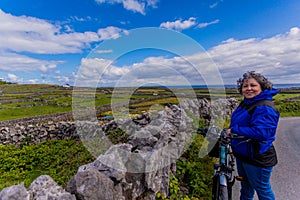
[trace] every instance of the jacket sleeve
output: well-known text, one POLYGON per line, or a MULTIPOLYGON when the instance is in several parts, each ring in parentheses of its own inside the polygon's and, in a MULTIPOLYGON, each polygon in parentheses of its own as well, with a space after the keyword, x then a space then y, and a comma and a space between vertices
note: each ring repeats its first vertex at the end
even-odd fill
POLYGON ((278 113, 272 108, 268 106, 257 106, 253 113, 251 118, 250 121, 249 126, 244 126, 234 125, 233 128, 233 132, 240 133, 238 134, 243 135, 249 138, 261 141, 265 141, 270 140, 274 141, 279 119, 279 113, 278 113))

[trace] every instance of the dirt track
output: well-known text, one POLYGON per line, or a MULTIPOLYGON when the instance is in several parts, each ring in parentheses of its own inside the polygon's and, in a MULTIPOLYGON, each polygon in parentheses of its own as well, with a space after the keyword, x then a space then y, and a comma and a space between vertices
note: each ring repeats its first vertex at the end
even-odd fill
MULTIPOLYGON (((289 117, 287 118, 281 118, 279 124, 275 145, 279 162, 274 168, 271 179, 272 186, 277 200, 300 200, 300 117, 289 117)), ((237 181, 234 187, 233 200, 239 200, 239 191, 240 183, 237 181)), ((254 199, 258 199, 256 195, 254 199)))

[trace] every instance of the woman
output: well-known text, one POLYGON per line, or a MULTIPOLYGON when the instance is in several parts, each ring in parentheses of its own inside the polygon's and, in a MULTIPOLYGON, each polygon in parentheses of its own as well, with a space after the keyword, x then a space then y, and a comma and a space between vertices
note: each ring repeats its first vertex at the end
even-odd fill
POLYGON ((272 143, 275 139, 276 130, 278 125, 279 118, 279 114, 272 101, 272 97, 279 92, 275 89, 274 90, 272 83, 268 81, 265 77, 258 73, 252 72, 245 73, 238 81, 237 80, 239 93, 244 97, 241 103, 232 114, 230 127, 227 131, 227 135, 234 133, 245 136, 246 139, 232 139, 231 142, 234 154, 236 156, 238 173, 242 177, 241 186, 241 191, 240 200, 248 200, 253 199, 255 190, 260 200, 273 200, 275 197, 271 187, 270 180, 272 169, 277 163, 277 158, 275 149, 272 143))

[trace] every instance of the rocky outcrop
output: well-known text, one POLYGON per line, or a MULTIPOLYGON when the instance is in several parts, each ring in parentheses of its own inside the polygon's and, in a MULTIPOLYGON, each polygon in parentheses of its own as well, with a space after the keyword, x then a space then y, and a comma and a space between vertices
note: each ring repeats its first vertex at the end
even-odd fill
MULTIPOLYGON (((13 191, 17 191, 13 187, 18 187, 23 199, 34 198, 39 200, 38 194, 44 194, 51 195, 56 191, 60 196, 51 196, 52 199, 71 199, 75 198, 78 200, 122 199, 127 200, 138 199, 155 200, 155 195, 159 192, 167 197, 169 192, 169 184, 171 172, 176 173, 176 161, 191 142, 193 130, 193 120, 202 117, 210 121, 220 118, 226 119, 231 114, 232 110, 236 105, 237 101, 233 99, 226 100, 224 99, 209 103, 208 101, 188 100, 184 100, 178 105, 170 105, 165 107, 165 109, 155 114, 145 114, 135 119, 126 118, 116 119, 103 126, 96 122, 81 121, 73 122, 75 127, 76 133, 88 150, 95 152, 100 149, 107 149, 105 153, 98 155, 96 152, 97 159, 93 162, 80 167, 76 175, 72 177, 68 184, 65 191, 53 182, 49 181, 50 177, 46 176, 38 177, 27 190, 23 185, 13 186, 3 189, 0 193, 1 200, 10 197, 13 199, 13 191), (112 129, 120 129, 129 134, 127 143, 113 145, 108 139, 107 134, 112 129)), ((41 200, 46 198, 40 197, 41 200)))

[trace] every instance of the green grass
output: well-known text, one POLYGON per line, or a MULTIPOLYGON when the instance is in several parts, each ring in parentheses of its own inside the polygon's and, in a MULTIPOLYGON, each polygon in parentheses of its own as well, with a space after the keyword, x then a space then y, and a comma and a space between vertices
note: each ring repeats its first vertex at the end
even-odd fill
POLYGON ((203 143, 204 138, 200 134, 196 134, 191 144, 178 161, 177 164, 177 168, 176 175, 181 185, 186 185, 189 190, 189 197, 193 197, 198 198, 202 197, 204 199, 211 199, 212 180, 213 174, 213 166, 216 162, 215 158, 211 158, 207 156, 200 158, 199 155, 200 149, 203 143))
POLYGON ((280 117, 299 117, 300 116, 300 112, 281 112, 280 115, 280 117))
POLYGON ((71 111, 72 108, 70 106, 66 107, 61 107, 50 105, 48 106, 36 106, 25 108, 15 108, 0 110, 0 121, 16 119, 20 118, 37 116, 49 114, 59 113, 64 112, 71 111))
POLYGON ((292 98, 299 97, 300 97, 300 93, 295 93, 297 94, 278 94, 275 96, 274 97, 275 100, 279 100, 279 101, 292 98))
MULTIPOLYGON (((34 145, 24 146, 20 148, 13 145, 0 145, 0 190, 5 187, 18 184, 24 181, 26 188, 37 177, 44 174, 50 175, 58 184, 64 187, 72 176, 76 173, 79 166, 92 162, 95 158, 86 149, 82 143, 71 140, 63 140, 61 141, 49 141, 34 145)), ((72 90, 67 90, 55 85, 34 85, 0 84, 0 90, 4 91, 0 99, 0 121, 19 118, 72 111, 72 90), (33 101, 33 99, 40 99, 40 101, 33 101)), ((179 185, 184 186, 189 189, 189 198, 198 199, 210 199, 212 167, 215 160, 207 157, 203 158, 199 158, 198 153, 203 141, 202 136, 197 135, 192 142, 190 146, 184 153, 177 164, 177 174, 171 181, 173 195, 177 197, 180 196, 179 185)), ((160 109, 160 106, 153 107, 154 104, 163 105, 167 103, 178 103, 178 98, 168 98, 152 99, 154 91, 160 95, 173 95, 170 91, 158 89, 143 89, 138 90, 132 95, 128 95, 125 90, 124 94, 115 95, 114 102, 145 99, 142 103, 130 104, 130 106, 136 107, 135 111, 140 112, 143 110, 156 109, 160 109)), ((300 102, 295 100, 291 102, 286 100, 300 96, 300 91, 293 91, 293 94, 285 93, 281 93, 275 96, 276 104, 281 113, 281 117, 294 116, 300 116, 300 102)), ((81 99, 88 106, 98 106, 111 103, 111 94, 103 94, 101 90, 91 91, 83 91, 79 94, 91 98, 81 99)), ((109 138, 113 143, 123 142, 127 140, 127 136, 120 131, 110 133, 109 138)), ((208 94, 206 90, 200 89, 195 92, 200 95, 208 94)), ((92 140, 88 148, 99 147, 98 143, 92 143, 92 140)), ((238 96, 232 89, 229 96, 238 96)), ((97 148, 97 154, 101 153, 106 149, 101 149, 97 148)), ((217 91, 214 95, 218 96, 217 91)))
MULTIPOLYGON (((178 101, 171 90, 159 88, 140 88, 135 90, 133 94, 131 88, 124 88, 118 91, 118 94, 105 94, 102 89, 79 88, 75 90, 79 97, 79 98, 73 96, 73 90, 63 88, 57 85, 39 84, 6 84, 0 83, 0 89, 3 93, 0 97, 0 121, 50 114, 72 111, 72 102, 78 100, 78 105, 84 107, 97 107, 106 104, 125 102, 130 101, 130 106, 134 108, 129 111, 132 113, 140 113, 143 111, 147 111, 154 104, 163 106, 167 103, 178 103, 178 101), (132 103, 133 100, 141 100, 144 102, 136 103, 132 103), (157 99, 153 99, 153 95, 154 93, 158 94, 157 99), (158 95, 168 95, 172 97, 168 98, 158 95)), ((282 117, 289 116, 300 116, 300 111, 291 106, 285 106, 287 100, 297 101, 297 99, 300 95, 300 90, 293 89, 281 91, 275 98, 277 105, 280 109, 282 117)), ((181 92, 195 92, 197 95, 210 97, 210 95, 219 96, 222 94, 217 89, 213 90, 212 94, 209 94, 207 89, 196 89, 193 91, 184 89, 180 89, 181 92)), ((227 97, 240 97, 235 89, 226 89, 227 97)), ((109 92, 114 92, 112 88, 108 88, 109 92)))
POLYGON ((279 102, 276 102, 276 106, 279 110, 280 111, 281 117, 300 116, 300 101, 296 101, 288 102, 283 101, 279 102))
POLYGON ((34 179, 41 175, 49 175, 61 186, 65 187, 68 181, 72 176, 76 174, 78 167, 93 161, 94 159, 81 143, 74 140, 53 140, 34 145, 22 146, 21 148, 13 145, 0 145, 0 158, 1 162, 0 169, 0 191, 5 187, 18 184, 24 181, 25 187, 28 187, 34 179))

